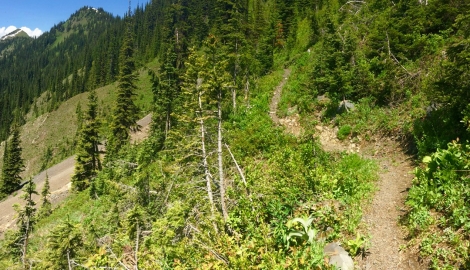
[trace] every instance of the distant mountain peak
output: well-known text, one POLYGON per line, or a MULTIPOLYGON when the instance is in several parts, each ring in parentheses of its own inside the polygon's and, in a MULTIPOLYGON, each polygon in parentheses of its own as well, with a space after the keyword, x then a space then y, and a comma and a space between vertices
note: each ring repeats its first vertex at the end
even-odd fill
POLYGON ((6 39, 11 39, 17 37, 28 37, 29 39, 29 35, 24 31, 20 28, 19 28, 7 34, 0 38, 1 41, 8 40, 6 39))
POLYGON ((25 26, 19 28, 15 26, 11 25, 7 27, 0 27, 0 41, 8 39, 14 37, 28 37, 26 36, 33 37, 38 37, 42 35, 43 31, 38 28, 36 28, 33 30, 25 26))

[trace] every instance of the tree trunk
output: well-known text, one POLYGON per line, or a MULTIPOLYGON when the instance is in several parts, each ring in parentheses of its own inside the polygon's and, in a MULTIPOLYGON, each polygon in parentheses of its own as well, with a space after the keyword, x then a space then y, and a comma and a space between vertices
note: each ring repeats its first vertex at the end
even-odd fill
POLYGON ((22 252, 22 259, 23 267, 26 268, 26 260, 27 250, 29 234, 30 223, 30 219, 28 216, 26 224, 26 228, 23 245, 22 252))
POLYGON ((231 157, 234 162, 239 173, 242 181, 244 184, 245 188, 247 188, 247 184, 246 179, 243 173, 243 172, 238 164, 238 163, 235 158, 228 145, 226 143, 225 145, 231 157))
POLYGON ((245 87, 245 95, 244 99, 246 103, 247 107, 248 106, 250 105, 249 100, 249 91, 250 85, 248 77, 246 80, 245 87))
POLYGON ((140 228, 138 220, 136 226, 137 227, 136 232, 136 239, 135 252, 134 256, 135 262, 135 270, 138 270, 138 256, 139 244, 140 228))
POLYGON ((235 49, 235 56, 236 58, 234 66, 233 75, 234 84, 232 87, 232 98, 233 108, 233 112, 236 112, 236 108, 237 106, 236 102, 237 90, 236 91, 237 85, 237 79, 238 73, 237 75, 239 58, 238 55, 238 39, 236 40, 235 49))
POLYGON ((99 147, 98 142, 95 141, 94 144, 94 148, 93 159, 95 170, 101 170, 101 162, 99 152, 99 147))
POLYGON ((167 105, 166 117, 165 124, 165 141, 168 137, 168 134, 170 130, 171 126, 171 109, 170 105, 167 105))
POLYGON ((222 144, 222 91, 220 88, 218 96, 218 151, 217 149, 218 155, 219 178, 220 194, 220 198, 223 217, 225 222, 227 222, 228 218, 229 218, 227 208, 225 201, 225 184, 223 167, 222 144))
POLYGON ((236 112, 236 83, 232 88, 232 97, 233 107, 233 111, 236 112))
MULTIPOLYGON (((215 209, 211 184, 211 178, 208 166, 206 149, 205 146, 205 131, 204 122, 202 116, 202 109, 201 94, 199 91, 198 96, 199 108, 201 112, 200 124, 201 128, 201 146, 203 162, 203 166, 205 175, 207 189, 209 201, 211 207, 211 211, 212 217, 214 217, 215 211, 215 209)), ((198 83, 198 88, 199 86, 199 81, 198 83)))
POLYGON ((70 270, 74 269, 72 268, 72 264, 70 263, 72 263, 70 257, 70 250, 67 249, 67 256, 68 266, 69 270, 70 270))

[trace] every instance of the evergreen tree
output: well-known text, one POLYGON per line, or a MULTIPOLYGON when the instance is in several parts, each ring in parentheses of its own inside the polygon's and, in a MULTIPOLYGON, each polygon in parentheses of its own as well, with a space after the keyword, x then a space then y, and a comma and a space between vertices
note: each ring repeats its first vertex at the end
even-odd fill
POLYGON ((34 225, 36 221, 36 210, 35 206, 36 204, 32 198, 32 194, 38 194, 36 191, 36 186, 32 180, 30 180, 25 187, 24 194, 20 197, 25 201, 25 205, 23 208, 18 204, 13 205, 14 210, 17 212, 18 216, 16 223, 18 227, 18 230, 12 232, 7 238, 7 245, 6 245, 9 254, 17 258, 20 257, 24 269, 29 268, 27 264, 27 252, 29 237, 34 225))
POLYGON ((218 0, 218 6, 219 20, 218 24, 223 53, 228 59, 228 63, 227 68, 232 77, 232 84, 231 88, 232 98, 232 106, 234 111, 236 111, 237 103, 237 89, 243 88, 241 86, 242 77, 241 74, 246 68, 246 59, 243 59, 249 54, 247 48, 247 42, 245 38, 247 7, 248 2, 244 0, 218 0))
POLYGON ((117 99, 115 105, 111 127, 111 135, 108 146, 108 155, 118 152, 121 147, 129 141, 129 132, 138 130, 139 128, 137 123, 139 110, 134 102, 136 85, 135 84, 136 76, 134 73, 135 69, 135 65, 133 57, 134 47, 131 29, 130 19, 129 17, 126 28, 127 28, 120 54, 120 69, 118 83, 117 99))
POLYGON ((17 127, 14 127, 12 133, 12 137, 8 143, 6 150, 4 154, 4 162, 2 172, 2 181, 1 191, 5 194, 9 194, 18 189, 22 180, 20 174, 24 169, 24 164, 23 160, 21 156, 22 152, 19 130, 17 127))
MULTIPOLYGON (((209 68, 207 59, 205 55, 199 55, 191 48, 188 60, 185 64, 186 68, 186 72, 183 77, 182 93, 185 97, 183 105, 183 108, 186 113, 181 115, 180 123, 188 122, 186 125, 188 129, 192 129, 195 134, 200 134, 199 138, 196 136, 185 136, 191 140, 195 138, 199 141, 198 144, 187 139, 182 142, 190 145, 198 145, 197 154, 202 159, 197 163, 202 164, 203 173, 203 177, 206 183, 207 196, 211 211, 211 218, 214 219, 216 210, 214 199, 212 179, 209 166, 206 142, 206 128, 207 124, 205 121, 210 118, 213 118, 205 107, 209 102, 207 84, 203 83, 208 81, 208 72, 209 68)), ((217 226, 213 223, 214 228, 217 230, 217 226)))
POLYGON ((22 240, 22 262, 24 267, 26 268, 26 262, 28 242, 30 233, 33 229, 33 225, 35 222, 35 216, 36 210, 35 206, 36 204, 32 198, 32 194, 38 194, 36 191, 36 186, 34 182, 33 182, 31 178, 26 187, 25 193, 22 196, 26 203, 22 210, 18 211, 19 217, 17 223, 20 232, 19 236, 22 237, 18 240, 22 240))
POLYGON ((76 156, 75 173, 72 179, 73 188, 78 191, 82 191, 88 187, 92 178, 96 176, 96 172, 101 169, 101 163, 100 163, 98 146, 99 142, 98 132, 99 124, 97 120, 97 99, 95 91, 90 91, 88 98, 88 108, 84 123, 82 128, 79 132, 79 137, 77 147, 76 156))
POLYGON ((83 245, 83 241, 81 233, 81 228, 80 224, 74 224, 67 215, 67 219, 61 224, 56 227, 51 233, 49 237, 48 245, 50 253, 48 254, 50 261, 61 269, 66 269, 64 268, 72 269, 72 262, 74 257, 75 259, 78 249, 83 245))
POLYGON ((39 214, 40 217, 45 217, 49 216, 52 212, 52 205, 50 199, 49 201, 50 191, 50 187, 49 178, 47 172, 46 173, 45 182, 43 188, 41 192, 41 206, 39 214))
POLYGON ((166 139, 171 128, 175 125, 175 121, 173 113, 175 108, 175 102, 179 93, 179 79, 178 70, 176 67, 176 62, 177 54, 171 49, 169 49, 165 55, 165 62, 162 66, 160 76, 154 76, 153 81, 153 86, 152 90, 154 95, 154 112, 153 117, 155 120, 152 127, 154 135, 158 138, 159 143, 162 147, 166 139))

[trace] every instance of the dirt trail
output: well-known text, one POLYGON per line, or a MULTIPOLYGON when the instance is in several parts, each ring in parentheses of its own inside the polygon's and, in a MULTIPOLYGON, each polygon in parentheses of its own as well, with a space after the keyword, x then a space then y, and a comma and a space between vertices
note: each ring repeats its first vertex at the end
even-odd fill
MULTIPOLYGON (((50 190, 51 194, 50 198, 53 205, 56 205, 68 196, 71 185, 71 176, 73 175, 75 162, 75 157, 71 156, 60 163, 40 173, 33 178, 33 180, 36 184, 36 189, 39 194, 44 185, 46 174, 48 175, 50 184, 50 190)), ((13 204, 23 204, 24 202, 20 197, 23 192, 19 190, 16 195, 13 195, 0 202, 0 236, 2 236, 5 231, 15 225, 15 217, 16 213, 13 209, 13 204)), ((148 136, 148 133, 150 128, 151 114, 149 114, 137 122, 141 127, 141 131, 137 132, 131 134, 131 142, 135 143, 139 142, 148 136)), ((33 197, 37 204, 39 202, 40 196, 34 195, 33 197)))
MULTIPOLYGON (((358 268, 367 270, 427 269, 418 263, 416 254, 401 251, 400 247, 406 245, 405 234, 398 222, 400 216, 404 214, 404 203, 408 189, 411 185, 413 177, 412 172, 413 167, 409 159, 400 149, 396 142, 387 138, 378 139, 373 142, 366 142, 359 137, 355 142, 348 140, 344 142, 338 140, 336 136, 338 129, 320 125, 315 127, 320 142, 326 151, 356 153, 366 158, 376 160, 380 168, 377 186, 378 190, 374 195, 372 202, 366 209, 362 220, 367 225, 363 234, 371 236, 370 245, 367 255, 363 258, 355 258, 358 268)), ((275 124, 285 124, 277 117, 277 107, 281 97, 282 89, 291 71, 286 68, 284 78, 276 88, 270 106, 270 116, 275 124)))
POLYGON ((282 81, 279 84, 275 89, 272 100, 271 100, 269 109, 270 109, 269 113, 272 120, 276 125, 280 125, 280 120, 278 116, 277 115, 277 109, 281 98, 282 90, 290 75, 291 71, 290 69, 284 69, 284 73, 282 81))
POLYGON ((369 208, 367 208, 362 220, 367 224, 371 238, 371 245, 369 250, 370 254, 366 257, 362 263, 362 269, 424 269, 417 262, 417 256, 404 252, 400 252, 400 246, 405 245, 406 243, 404 231, 398 225, 398 219, 405 213, 404 206, 407 190, 411 185, 413 176, 410 173, 413 168, 405 155, 398 151, 395 153, 390 153, 386 154, 382 157, 375 157, 380 167, 379 180, 377 184, 378 189, 369 208))
POLYGON ((377 184, 377 190, 370 205, 366 207, 362 220, 367 226, 362 234, 371 236, 370 247, 367 251, 367 256, 355 259, 361 269, 369 270, 422 269, 427 269, 416 261, 418 256, 409 252, 401 251, 400 247, 406 245, 405 233, 398 223, 399 217, 405 213, 404 203, 408 189, 411 185, 413 177, 412 173, 413 167, 409 157, 404 154, 396 142, 388 138, 376 139, 366 143, 359 136, 356 143, 348 140, 342 142, 336 138, 337 128, 332 128, 325 126, 317 126, 316 130, 323 148, 328 151, 344 151, 350 153, 357 153, 362 156, 376 161, 379 166, 379 178, 377 184))

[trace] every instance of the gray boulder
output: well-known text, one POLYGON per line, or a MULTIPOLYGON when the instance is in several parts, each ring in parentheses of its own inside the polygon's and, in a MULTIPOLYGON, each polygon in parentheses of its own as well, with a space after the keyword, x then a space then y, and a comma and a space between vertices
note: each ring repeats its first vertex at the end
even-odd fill
POLYGON ((329 259, 329 265, 335 266, 339 269, 344 270, 353 270, 354 268, 354 263, 352 259, 349 255, 347 251, 337 243, 333 242, 328 244, 324 247, 324 253, 329 259))
POLYGON ((340 102, 338 107, 338 111, 341 112, 347 111, 347 112, 351 111, 355 109, 355 105, 349 100, 344 100, 340 102))

